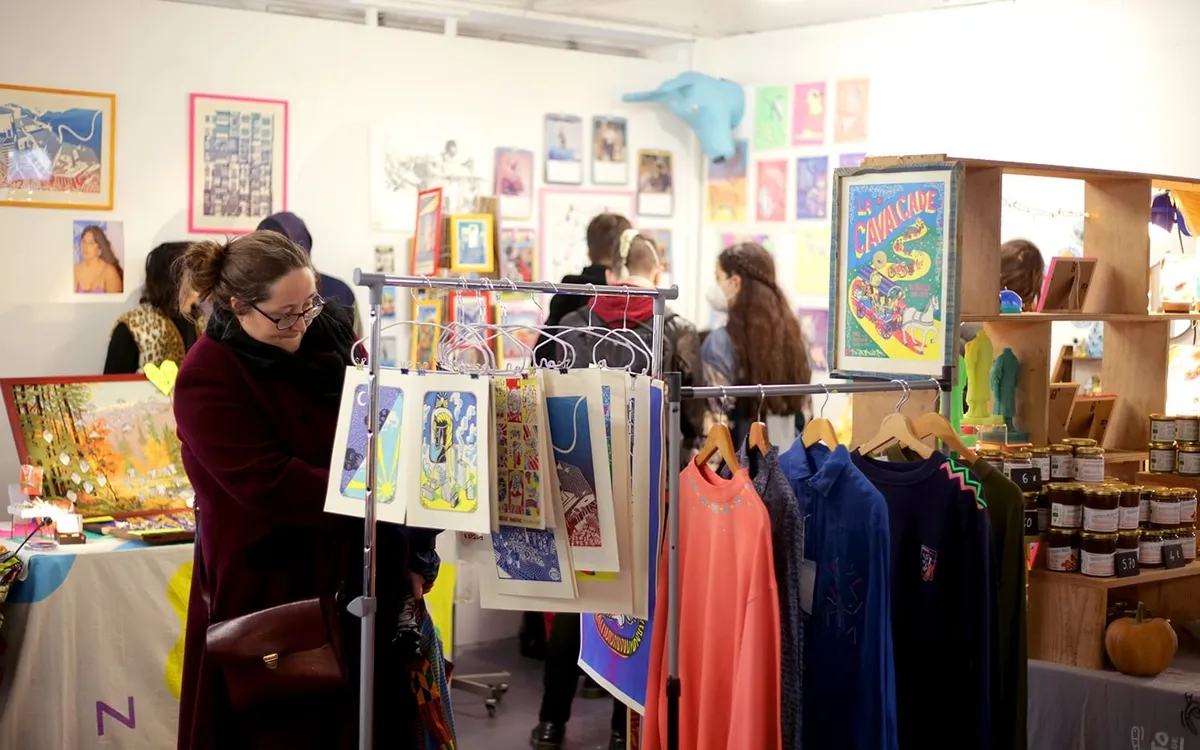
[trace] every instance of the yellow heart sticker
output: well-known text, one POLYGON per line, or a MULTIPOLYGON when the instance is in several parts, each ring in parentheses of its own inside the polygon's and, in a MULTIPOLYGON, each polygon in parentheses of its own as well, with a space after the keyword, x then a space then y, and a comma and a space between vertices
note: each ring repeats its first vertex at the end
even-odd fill
POLYGON ((165 395, 170 395, 174 387, 179 372, 177 364, 173 361, 167 360, 158 366, 151 363, 144 366, 143 371, 149 381, 153 384, 165 395))

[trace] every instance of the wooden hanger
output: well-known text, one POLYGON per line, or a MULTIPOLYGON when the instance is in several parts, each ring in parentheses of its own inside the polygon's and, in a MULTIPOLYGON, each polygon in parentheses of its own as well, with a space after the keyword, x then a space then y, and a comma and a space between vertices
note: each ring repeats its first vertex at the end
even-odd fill
MULTIPOLYGON (((741 467, 733 442, 731 433, 727 425, 723 422, 712 424, 705 442, 694 459, 696 466, 704 466, 717 452, 731 471, 738 471, 741 467)), ((721 408, 724 409, 725 396, 722 388, 722 401, 721 408)))
POLYGON ((765 399, 765 394, 760 384, 760 401, 757 419, 750 427, 747 445, 748 450, 757 450, 759 454, 764 456, 769 452, 771 445, 768 436, 767 425, 762 421, 762 410, 765 399))
MULTIPOLYGON (((806 424, 801 436, 802 444, 806 449, 822 442, 831 449, 838 446, 837 436, 831 421, 819 415, 806 424)), ((822 416, 830 395, 827 386, 821 385, 827 397, 822 405, 820 413, 822 416)))
POLYGON ((976 454, 962 442, 961 438, 946 418, 941 413, 931 412, 921 416, 913 424, 914 433, 919 438, 935 437, 961 457, 973 464, 977 459, 976 454))
POLYGON ((896 405, 894 413, 886 416, 881 422, 879 432, 870 440, 865 442, 858 447, 858 452, 863 455, 869 455, 885 447, 893 442, 897 442, 903 447, 907 447, 924 459, 930 458, 934 450, 914 435, 913 425, 907 417, 898 411, 908 399, 909 389, 905 381, 892 381, 899 382, 904 388, 904 395, 896 405))

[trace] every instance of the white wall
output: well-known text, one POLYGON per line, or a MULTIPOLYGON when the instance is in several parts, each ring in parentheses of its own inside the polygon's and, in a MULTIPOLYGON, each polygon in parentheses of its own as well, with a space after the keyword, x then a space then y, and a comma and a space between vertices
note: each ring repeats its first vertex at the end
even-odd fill
MULTIPOLYGON (((686 56, 657 60, 629 59, 149 0, 42 0, 5 3, 0 61, 4 82, 117 94, 115 209, 111 213, 0 207, 0 378, 100 373, 113 319, 136 300, 145 254, 159 242, 186 238, 188 93, 199 92, 283 99, 290 101, 289 207, 306 220, 315 240, 314 259, 320 269, 349 281, 354 267, 371 265, 375 242, 400 242, 403 236, 370 232, 368 188, 368 127, 375 124, 407 127, 418 147, 455 138, 461 150, 480 153, 489 181, 494 147, 517 147, 543 153, 542 116, 550 111, 578 114, 590 128, 591 115, 612 114, 628 116, 631 158, 638 148, 669 149, 676 155, 676 213, 673 219, 647 219, 645 226, 673 228, 677 257, 684 258, 695 237, 697 196, 691 135, 684 125, 659 107, 622 105, 621 93, 651 88, 687 66, 686 56), (128 302, 83 304, 71 296, 71 220, 89 217, 124 221, 128 302), (49 18, 61 47, 48 46, 43 32, 49 18)), ((6 428, 0 440, 0 484, 17 480, 17 461, 6 428)), ((502 637, 508 633, 484 627, 480 637, 502 637)), ((543 160, 539 156, 534 166, 540 188, 543 160)))

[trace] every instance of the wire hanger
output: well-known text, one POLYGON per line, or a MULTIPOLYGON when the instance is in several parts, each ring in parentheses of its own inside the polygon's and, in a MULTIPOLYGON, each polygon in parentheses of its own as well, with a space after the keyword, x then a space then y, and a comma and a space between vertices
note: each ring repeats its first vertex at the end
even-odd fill
MULTIPOLYGON (((962 442, 961 438, 949 422, 940 412, 941 391, 940 386, 936 393, 932 411, 921 416, 913 424, 913 429, 916 436, 922 439, 932 436, 941 441, 943 445, 952 450, 973 465, 977 459, 976 454, 962 442)), ((937 383, 937 379, 931 378, 932 382, 937 383)))
MULTIPOLYGON (((694 460, 697 466, 704 466, 715 454, 719 454, 731 471, 736 471, 742 468, 738 459, 737 454, 728 425, 723 420, 713 424, 703 445, 694 460)), ((722 399, 725 399, 725 388, 721 385, 722 399)))
POLYGON ((768 429, 766 424, 762 420, 762 411, 765 400, 765 394, 762 384, 759 385, 760 399, 756 421, 750 425, 748 444, 748 449, 757 450, 760 455, 766 455, 769 451, 771 447, 768 435, 768 429))
POLYGON ((870 440, 860 445, 857 450, 861 455, 869 455, 882 449, 894 442, 898 442, 903 447, 907 447, 926 460, 933 455, 933 449, 915 436, 913 426, 908 417, 900 412, 901 407, 907 402, 911 391, 906 381, 893 379, 891 382, 900 384, 905 392, 895 406, 893 413, 885 416, 881 422, 879 432, 870 440))
POLYGON ((821 407, 819 416, 811 420, 805 427, 801 436, 802 444, 806 449, 818 443, 822 442, 831 449, 838 447, 838 442, 836 432, 831 421, 823 416, 830 397, 829 387, 822 383, 821 387, 825 394, 825 399, 821 407))

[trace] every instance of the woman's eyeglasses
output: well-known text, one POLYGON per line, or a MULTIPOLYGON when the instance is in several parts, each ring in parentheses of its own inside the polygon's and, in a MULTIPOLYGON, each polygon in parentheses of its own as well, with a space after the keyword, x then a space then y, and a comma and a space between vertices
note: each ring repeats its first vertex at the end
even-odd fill
POLYGON ((298 313, 291 313, 276 317, 268 314, 255 305, 251 305, 256 311, 275 324, 278 330, 283 331, 291 329, 302 319, 307 324, 312 322, 322 311, 326 301, 319 296, 314 296, 310 307, 298 313))

